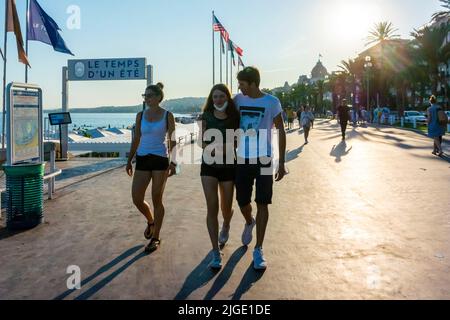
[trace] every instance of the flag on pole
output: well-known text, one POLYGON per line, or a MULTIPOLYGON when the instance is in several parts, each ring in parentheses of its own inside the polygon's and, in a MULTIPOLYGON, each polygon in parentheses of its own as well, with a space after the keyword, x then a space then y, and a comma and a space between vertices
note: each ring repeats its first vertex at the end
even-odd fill
POLYGON ((213 27, 214 31, 222 33, 221 34, 221 35, 227 44, 229 40, 229 34, 222 24, 220 22, 214 14, 213 18, 214 22, 213 23, 213 27))
POLYGON ((222 54, 225 54, 225 48, 222 36, 220 39, 221 44, 221 48, 222 54))
POLYGON ((234 53, 234 44, 230 39, 229 44, 229 49, 233 65, 236 66, 235 58, 234 53))
POLYGON ((35 41, 39 41, 47 44, 52 46, 55 51, 72 55, 74 55, 67 47, 63 39, 60 35, 58 31, 62 31, 57 24, 42 8, 36 0, 31 0, 30 4, 28 33, 28 40, 35 41))
POLYGON ((24 49, 24 43, 21 31, 20 22, 18 16, 16 7, 15 0, 8 0, 7 24, 7 28, 6 32, 14 32, 16 39, 18 53, 18 57, 19 61, 26 65, 30 66, 29 61, 24 49))
POLYGON ((245 68, 245 66, 241 58, 241 57, 238 56, 238 64, 244 68, 245 68))
POLYGON ((233 44, 234 50, 235 50, 237 54, 241 57, 243 56, 243 50, 238 46, 234 43, 233 44))

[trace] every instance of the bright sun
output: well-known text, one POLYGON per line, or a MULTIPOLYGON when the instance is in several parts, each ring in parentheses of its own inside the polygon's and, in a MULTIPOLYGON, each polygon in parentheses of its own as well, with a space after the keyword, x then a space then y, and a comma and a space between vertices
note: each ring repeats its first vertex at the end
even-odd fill
POLYGON ((337 1, 333 4, 332 17, 329 21, 334 21, 330 27, 334 34, 344 40, 361 40, 366 38, 370 29, 372 29, 374 23, 379 22, 381 18, 381 12, 378 6, 372 3, 364 3, 367 1, 353 1, 337 1))

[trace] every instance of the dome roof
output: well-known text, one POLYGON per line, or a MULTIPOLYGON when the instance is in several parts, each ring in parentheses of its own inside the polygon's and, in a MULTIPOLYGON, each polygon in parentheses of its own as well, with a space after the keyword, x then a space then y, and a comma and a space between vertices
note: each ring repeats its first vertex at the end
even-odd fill
POLYGON ((314 68, 312 69, 311 74, 313 79, 322 78, 329 74, 328 73, 327 69, 323 66, 322 62, 319 60, 314 68))

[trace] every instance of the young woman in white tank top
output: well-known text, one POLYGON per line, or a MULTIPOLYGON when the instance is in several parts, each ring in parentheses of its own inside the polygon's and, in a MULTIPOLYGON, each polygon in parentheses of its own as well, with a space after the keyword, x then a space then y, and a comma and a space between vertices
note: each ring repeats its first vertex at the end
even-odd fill
POLYGON ((144 248, 147 253, 155 251, 161 245, 160 232, 162 226, 165 210, 162 200, 165 186, 167 178, 175 174, 176 166, 175 160, 170 161, 169 156, 174 150, 176 144, 174 132, 175 130, 175 122, 173 114, 163 109, 159 105, 164 98, 163 85, 160 83, 147 87, 144 96, 146 108, 143 112, 138 113, 136 120, 135 134, 131 147, 126 168, 128 175, 133 177, 132 189, 132 194, 133 202, 140 212, 144 215, 147 220, 147 226, 143 236, 151 242, 144 248), (152 200, 154 212, 152 213, 149 203, 145 199, 145 193, 152 180, 152 200), (132 160, 136 154, 136 169, 133 176, 132 160))

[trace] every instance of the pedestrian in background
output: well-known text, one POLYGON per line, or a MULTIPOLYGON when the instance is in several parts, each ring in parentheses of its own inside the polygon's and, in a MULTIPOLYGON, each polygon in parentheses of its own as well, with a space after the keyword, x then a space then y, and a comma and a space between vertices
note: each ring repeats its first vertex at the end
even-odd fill
POLYGON ((448 120, 446 115, 443 111, 441 107, 437 103, 436 96, 432 95, 429 101, 431 105, 427 110, 428 132, 428 136, 434 139, 434 148, 432 154, 440 156, 443 156, 443 147, 442 149, 443 136, 445 133, 445 128, 446 122, 445 124, 443 120, 447 119, 448 120), (444 119, 440 121, 439 113, 443 113, 444 119))
POLYGON ((350 119, 349 112, 346 99, 343 99, 341 104, 338 108, 338 112, 337 110, 339 121, 340 123, 342 136, 342 140, 345 140, 346 138, 346 131, 349 119, 350 119))
POLYGON ((313 125, 314 117, 313 113, 311 112, 309 107, 305 107, 307 108, 302 112, 301 117, 301 124, 303 128, 304 132, 305 144, 306 144, 310 143, 308 141, 309 133, 313 125))

